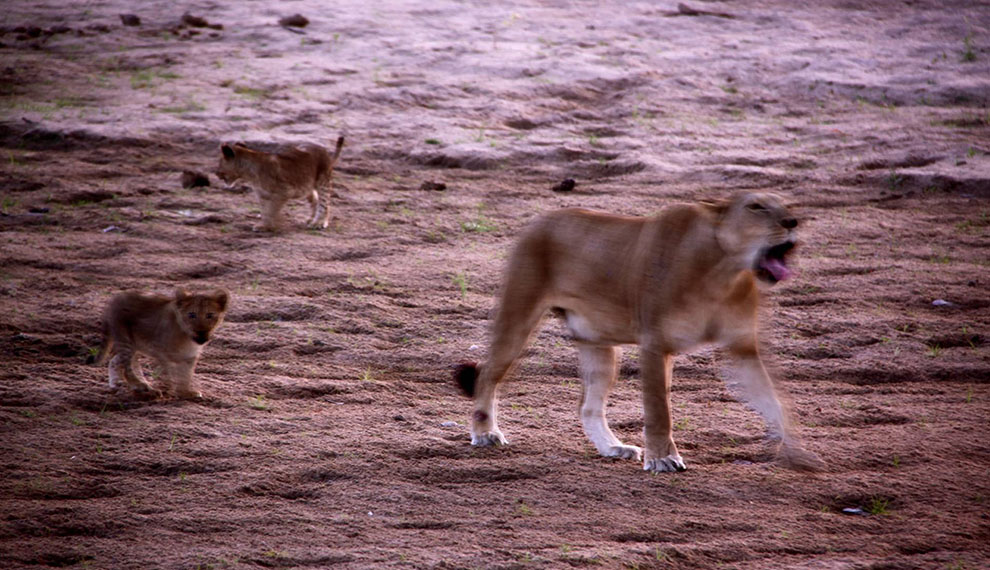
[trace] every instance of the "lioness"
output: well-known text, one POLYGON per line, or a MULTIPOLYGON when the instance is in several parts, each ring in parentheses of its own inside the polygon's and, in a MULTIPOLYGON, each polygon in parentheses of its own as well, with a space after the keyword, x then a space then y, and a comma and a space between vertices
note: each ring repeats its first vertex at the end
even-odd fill
POLYGON ((786 259, 795 246, 794 231, 798 223, 776 196, 750 192, 722 202, 669 206, 652 218, 625 217, 579 209, 565 209, 541 217, 520 237, 507 265, 487 362, 480 368, 473 364, 460 365, 454 375, 463 390, 475 399, 471 431, 473 446, 507 444, 496 420, 497 385, 512 367, 547 308, 561 314, 577 344, 583 387, 580 415, 585 433, 602 455, 643 460, 645 470, 657 472, 685 470, 685 464, 673 441, 670 392, 673 356, 708 342, 726 347, 737 363, 735 372, 751 404, 782 437, 780 457, 793 468, 819 468, 820 459, 801 448, 757 352, 758 281, 773 284, 792 275, 786 259), (645 421, 645 450, 621 442, 610 429, 605 418, 605 401, 617 375, 618 344, 639 344, 645 421))
POLYGON ((221 153, 216 175, 229 184, 241 178, 252 185, 261 204, 262 225, 255 229, 277 232, 281 224, 280 213, 285 204, 291 199, 306 197, 311 206, 311 215, 307 223, 310 228, 327 228, 329 223, 329 203, 332 186, 333 169, 344 145, 344 136, 339 136, 333 156, 324 147, 314 144, 305 144, 288 148, 277 154, 256 151, 238 143, 221 145, 221 153))
POLYGON ((157 360, 174 386, 176 395, 182 398, 196 399, 203 396, 193 386, 193 371, 203 347, 210 339, 212 332, 222 321, 229 304, 229 294, 224 290, 218 290, 210 294, 191 294, 182 289, 177 289, 172 297, 131 291, 114 296, 102 316, 103 342, 96 360, 101 364, 113 353, 109 366, 109 386, 117 389, 122 379, 137 393, 150 394, 152 389, 134 362, 137 351, 157 360))

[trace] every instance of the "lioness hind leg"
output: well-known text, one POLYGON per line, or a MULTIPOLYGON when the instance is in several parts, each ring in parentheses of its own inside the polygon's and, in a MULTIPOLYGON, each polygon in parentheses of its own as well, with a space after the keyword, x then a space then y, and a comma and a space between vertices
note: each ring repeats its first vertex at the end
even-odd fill
POLYGON ((581 421, 586 434, 601 455, 609 457, 618 457, 637 460, 641 459, 641 448, 623 444, 609 428, 605 414, 605 404, 610 390, 616 378, 618 357, 620 352, 619 347, 607 347, 579 344, 578 349, 583 386, 582 402, 580 408, 581 421))
POLYGON ((471 431, 472 445, 481 446, 502 445, 508 443, 497 424, 497 386, 510 370, 524 347, 547 307, 543 304, 544 288, 543 281, 521 272, 509 276, 503 290, 501 302, 493 330, 493 337, 487 362, 481 367, 479 376, 475 384, 474 396, 475 400, 471 431))
POLYGON ((672 377, 673 355, 660 349, 644 347, 641 353, 641 362, 644 415, 644 470, 655 472, 670 472, 687 470, 684 462, 677 450, 672 437, 672 425, 670 391, 672 377))

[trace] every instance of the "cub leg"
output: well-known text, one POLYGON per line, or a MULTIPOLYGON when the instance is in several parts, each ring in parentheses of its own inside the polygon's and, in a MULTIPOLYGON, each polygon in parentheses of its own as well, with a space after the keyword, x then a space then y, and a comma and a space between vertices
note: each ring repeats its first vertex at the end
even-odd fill
POLYGON ((493 337, 487 362, 481 367, 474 391, 474 411, 472 417, 472 445, 479 446, 502 445, 508 442, 498 427, 496 413, 497 397, 496 392, 497 386, 509 371, 524 347, 546 308, 543 302, 543 281, 523 273, 509 276, 505 285, 499 310, 493 329, 493 337))
POLYGON ((755 341, 749 341, 729 347, 729 352, 734 357, 735 363, 732 378, 742 388, 743 396, 747 403, 763 416, 770 431, 781 436, 780 459, 785 465, 795 470, 819 470, 825 465, 817 455, 804 449, 792 428, 789 416, 778 398, 772 382, 759 356, 755 341))
POLYGON ((639 460, 641 456, 641 449, 635 446, 625 445, 610 430, 605 415, 605 405, 608 395, 617 375, 617 364, 620 351, 619 347, 608 347, 596 346, 580 343, 578 346, 579 360, 583 385, 583 390, 580 414, 584 431, 602 456, 639 460))
POLYGON ((260 198, 262 223, 260 229, 266 231, 277 232, 281 226, 280 213, 286 202, 284 198, 273 196, 260 198))
POLYGON ((661 349, 652 347, 641 350, 641 361, 644 416, 644 437, 645 441, 644 470, 662 472, 685 471, 686 467, 676 448, 672 436, 672 424, 670 390, 672 377, 673 355, 661 349))
POLYGON ((306 195, 307 200, 310 205, 310 215, 306 224, 309 227, 314 227, 317 222, 319 211, 319 194, 315 189, 306 195))
POLYGON ((193 372, 197 361, 196 357, 195 358, 169 363, 167 370, 174 387, 176 395, 180 398, 187 399, 198 399, 202 398, 202 394, 194 386, 193 372))
POLYGON ((111 385, 115 382, 115 362, 116 364, 116 381, 119 382, 121 371, 125 381, 135 392, 144 393, 151 392, 152 388, 146 380, 139 368, 135 370, 135 354, 132 348, 125 343, 119 343, 116 356, 112 360, 110 364, 111 385))
POLYGON ((329 187, 322 187, 318 193, 315 189, 313 195, 315 200, 312 220, 310 221, 309 226, 315 228, 326 229, 329 224, 330 211, 329 206, 329 197, 330 191, 329 187))

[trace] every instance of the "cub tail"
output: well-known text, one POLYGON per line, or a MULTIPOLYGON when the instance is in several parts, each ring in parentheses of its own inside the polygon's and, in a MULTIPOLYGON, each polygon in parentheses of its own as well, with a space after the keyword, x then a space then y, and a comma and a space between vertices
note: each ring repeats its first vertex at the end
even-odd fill
POLYGON ((336 163, 341 153, 342 149, 344 145, 345 139, 343 135, 338 137, 334 153, 331 159, 333 164, 336 163))
POLYGON ((468 397, 474 397, 476 382, 479 375, 479 369, 477 363, 473 362, 466 362, 456 366, 453 373, 453 377, 456 382, 463 392, 468 397))

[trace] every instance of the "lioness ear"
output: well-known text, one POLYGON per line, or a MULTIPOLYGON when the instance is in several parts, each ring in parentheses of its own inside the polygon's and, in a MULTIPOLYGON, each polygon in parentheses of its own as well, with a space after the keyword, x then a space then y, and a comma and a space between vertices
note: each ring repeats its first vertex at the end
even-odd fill
POLYGON ((226 290, 218 289, 214 294, 214 299, 218 304, 221 311, 225 311, 229 302, 229 294, 226 290))
POLYGON ((235 157, 235 153, 232 147, 228 144, 225 143, 221 145, 221 150, 224 157, 228 159, 232 159, 235 157))
POLYGON ((703 200, 698 203, 702 206, 707 209, 715 215, 719 219, 726 213, 733 201, 732 199, 723 199, 719 200, 703 200))
POLYGON ((180 302, 189 296, 189 293, 183 288, 180 287, 175 289, 174 296, 176 300, 180 302))

